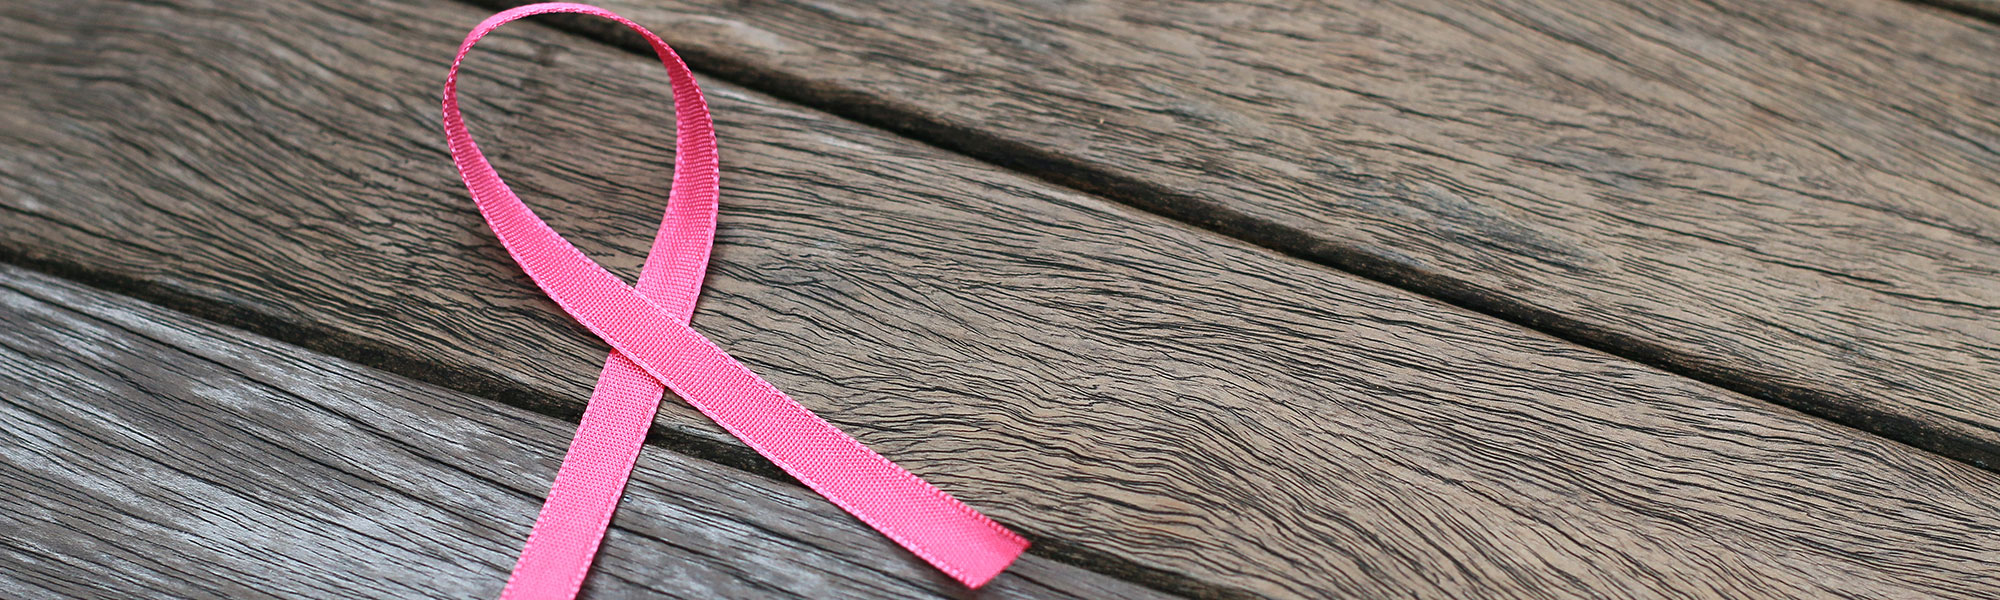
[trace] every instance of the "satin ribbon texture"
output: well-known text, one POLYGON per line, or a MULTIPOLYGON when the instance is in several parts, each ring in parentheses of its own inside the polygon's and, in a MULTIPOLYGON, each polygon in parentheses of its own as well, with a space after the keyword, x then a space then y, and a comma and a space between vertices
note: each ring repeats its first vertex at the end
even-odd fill
POLYGON ((717 218, 719 170, 714 131, 704 99, 690 71, 671 48, 652 32, 607 10, 582 4, 548 3, 518 7, 491 16, 467 34, 454 60, 443 92, 443 124, 453 161, 483 216, 513 259, 556 304, 612 347, 572 443, 501 598, 507 599, 573 598, 582 583, 633 466, 664 389, 669 389, 807 486, 965 585, 978 588, 1007 567, 1028 545, 1024 539, 865 447, 767 383, 689 326, 707 264, 717 218), (629 286, 593 262, 543 222, 506 185, 483 156, 464 125, 455 91, 459 69, 468 51, 486 34, 509 21, 544 13, 577 13, 615 20, 647 39, 668 71, 677 122, 675 170, 665 217, 635 286, 629 286))

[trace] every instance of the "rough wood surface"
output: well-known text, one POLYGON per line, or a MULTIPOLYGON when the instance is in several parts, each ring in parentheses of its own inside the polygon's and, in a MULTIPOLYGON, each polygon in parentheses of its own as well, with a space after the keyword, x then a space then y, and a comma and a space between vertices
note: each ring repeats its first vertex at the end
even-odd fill
MULTIPOLYGON (((725 207, 716 264, 694 325, 846 431, 1038 541, 1038 552, 1191 594, 1302 598, 1345 596, 1536 598, 1989 597, 2000 592, 2000 476, 1434 302, 710 81, 723 139, 725 207)), ((539 296, 483 228, 443 154, 435 109, 446 56, 483 11, 441 2, 81 2, 1 7, 10 90, 0 96, 0 247, 7 256, 418 377, 562 413, 579 407, 604 348, 539 296)), ((468 62, 469 117, 514 185, 561 230, 629 277, 654 228, 667 178, 665 79, 655 62, 528 24, 501 31, 468 62)), ((659 442, 752 469, 762 464, 676 402, 660 417, 659 442)))
MULTIPOLYGON (((18 600, 45 598, 492 598, 502 585, 575 425, 368 369, 122 298, 0 265, 0 375, 0 597, 18 600)), ((960 587, 808 491, 655 448, 643 456, 585 593, 590 598, 892 598, 969 596, 960 587)), ((980 598, 1157 598, 1158 593, 1037 557, 1027 557, 979 593, 980 598)))
POLYGON ((1407 2, 1142 2, 606 0, 605 5, 663 29, 708 71, 979 157, 1540 329, 1579 342, 1994 468, 2000 467, 2000 61, 2000 26, 1904 3, 1878 0, 1797 0, 1717 4, 1698 0, 1427 0, 1407 2))

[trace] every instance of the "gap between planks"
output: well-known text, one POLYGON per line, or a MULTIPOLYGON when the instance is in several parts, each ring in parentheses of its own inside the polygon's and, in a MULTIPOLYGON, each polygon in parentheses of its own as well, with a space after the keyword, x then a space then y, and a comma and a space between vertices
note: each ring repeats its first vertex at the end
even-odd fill
POLYGON ((1905 0, 1915 4, 1932 7, 1957 13, 1969 17, 2000 24, 2000 0, 1905 0))

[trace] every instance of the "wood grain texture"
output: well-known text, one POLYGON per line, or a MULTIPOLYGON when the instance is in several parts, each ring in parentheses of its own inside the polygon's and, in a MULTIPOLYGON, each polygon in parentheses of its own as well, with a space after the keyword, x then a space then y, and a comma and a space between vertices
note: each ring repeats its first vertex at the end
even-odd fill
MULTIPOLYGON (((1537 598, 1988 597, 2000 592, 2000 476, 1519 328, 711 81, 723 144, 724 210, 714 269, 693 324, 814 410, 914 471, 1037 540, 1037 552, 1193 595, 1304 598, 1346 596, 1537 598)), ((482 11, 440 2, 133 2, 86 0, 57 9, 24 5, 0 7, 12 90, 0 97, 1 246, 8 256, 431 381, 569 415, 581 404, 604 348, 539 296, 484 229, 443 154, 434 106, 446 56, 482 11)), ((665 80, 656 63, 529 24, 490 37, 468 64, 469 119, 517 190, 590 253, 630 277, 652 233, 669 175, 665 80)), ((763 464, 685 407, 669 402, 655 430, 659 442, 748 468, 763 464)))
POLYGON ((1545 332, 1993 468, 2000 468, 2000 62, 2000 26, 1907 4, 1877 0, 1803 0, 1718 4, 1697 0, 1520 0, 1385 2, 1139 2, 606 0, 606 6, 660 27, 707 71, 981 158, 1529 326, 1545 332))
MULTIPOLYGON (((0 592, 0 598, 488 598, 497 596, 575 425, 376 371, 14 268, 0 269, 0 386, 0 592)), ((655 448, 644 454, 584 593, 589 598, 967 598, 965 590, 808 491, 655 448)), ((980 598, 1161 598, 1158 593, 1040 558, 1027 557, 979 593, 980 598)))

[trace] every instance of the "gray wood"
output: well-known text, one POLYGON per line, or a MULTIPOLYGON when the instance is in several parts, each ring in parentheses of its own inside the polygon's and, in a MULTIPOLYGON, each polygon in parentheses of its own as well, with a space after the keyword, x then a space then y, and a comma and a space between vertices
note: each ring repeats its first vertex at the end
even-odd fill
MULTIPOLYGON (((405 379, 9 266, 0 268, 0 386, 0 598, 491 598, 498 594, 575 425, 405 379)), ((856 598, 969 597, 964 589, 808 491, 656 448, 644 453, 585 592, 590 598, 856 598)), ((1038 557, 1026 557, 977 595, 982 598, 1158 598, 1160 594, 1038 557)))
MULTIPOLYGON (((693 324, 814 410, 915 472, 1038 540, 1036 553, 1193 595, 1304 598, 1350 596, 1539 598, 1990 597, 2000 593, 2000 476, 1434 302, 709 80, 723 138, 725 209, 714 271, 693 324)), ((605 349, 538 295, 484 229, 443 155, 435 108, 446 57, 483 11, 437 2, 85 2, 0 7, 12 90, 0 97, 1 247, 8 257, 431 381, 563 415, 579 408, 605 349)), ((561 230, 625 276, 633 275, 660 211, 670 150, 664 77, 656 63, 527 24, 494 36, 468 64, 470 118, 512 183, 561 230)), ((655 429, 659 443, 745 468, 769 469, 688 409, 670 402, 655 429)))
POLYGON ((1986 466, 2000 466, 2000 26, 1895 1, 1845 0, 1710 3, 1700 0, 1435 0, 1383 2, 960 2, 607 0, 604 5, 660 28, 710 72, 946 147, 1529 326, 1581 343, 1986 466))

